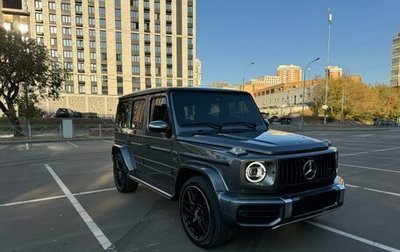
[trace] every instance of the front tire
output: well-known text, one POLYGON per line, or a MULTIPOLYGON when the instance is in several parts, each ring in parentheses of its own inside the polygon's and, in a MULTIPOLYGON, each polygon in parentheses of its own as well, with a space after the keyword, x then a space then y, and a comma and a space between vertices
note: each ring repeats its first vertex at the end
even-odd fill
POLYGON ((125 193, 132 192, 136 190, 138 186, 138 183, 130 179, 128 175, 128 169, 127 169, 121 154, 117 153, 113 158, 113 170, 114 180, 116 187, 119 192, 125 193))
POLYGON ((192 242, 201 247, 211 247, 216 246, 230 239, 232 232, 231 228, 226 224, 222 217, 218 200, 216 195, 212 187, 204 177, 193 177, 184 183, 180 194, 179 205, 181 221, 187 235, 192 242))

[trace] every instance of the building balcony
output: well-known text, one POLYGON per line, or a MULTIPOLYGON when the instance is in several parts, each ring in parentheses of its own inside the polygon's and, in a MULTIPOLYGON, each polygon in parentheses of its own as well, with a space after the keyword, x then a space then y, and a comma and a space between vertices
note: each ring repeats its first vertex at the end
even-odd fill
POLYGON ((6 8, 2 8, 1 10, 3 14, 8 14, 22 16, 30 16, 30 12, 27 10, 18 9, 6 8))

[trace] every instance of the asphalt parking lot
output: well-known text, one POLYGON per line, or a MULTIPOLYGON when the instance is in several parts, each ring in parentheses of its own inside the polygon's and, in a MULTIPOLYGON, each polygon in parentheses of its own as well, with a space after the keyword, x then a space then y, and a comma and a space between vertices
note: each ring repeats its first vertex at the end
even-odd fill
MULTIPOLYGON (((0 251, 101 251, 108 247, 114 251, 204 251, 191 243, 184 232, 179 219, 177 203, 169 201, 142 186, 135 192, 130 194, 119 194, 114 187, 110 150, 113 143, 109 140, 39 143, 0 143, 0 251)), ((238 230, 229 243, 210 250, 213 251, 400 251, 400 128, 387 128, 389 129, 308 131, 303 134, 321 139, 330 139, 340 152, 340 174, 345 180, 347 184, 345 203, 342 209, 309 221, 289 225, 275 230, 256 229, 238 230)))

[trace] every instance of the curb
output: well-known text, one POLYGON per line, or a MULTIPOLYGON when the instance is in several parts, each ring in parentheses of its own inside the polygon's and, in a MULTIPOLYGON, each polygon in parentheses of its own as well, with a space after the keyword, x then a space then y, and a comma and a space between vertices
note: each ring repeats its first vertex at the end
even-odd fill
POLYGON ((113 137, 104 137, 100 138, 90 138, 84 139, 86 138, 70 139, 24 139, 6 140, 4 141, 0 140, 0 145, 8 144, 12 144, 31 143, 47 143, 58 142, 77 141, 79 142, 84 141, 90 141, 109 140, 113 140, 113 137))

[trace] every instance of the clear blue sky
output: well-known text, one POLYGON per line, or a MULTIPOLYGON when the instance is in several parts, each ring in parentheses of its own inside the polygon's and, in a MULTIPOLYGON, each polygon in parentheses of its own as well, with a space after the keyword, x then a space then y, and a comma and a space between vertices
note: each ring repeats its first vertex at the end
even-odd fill
POLYGON ((318 57, 322 58, 312 66, 310 76, 323 75, 327 54, 328 20, 328 8, 332 10, 333 18, 331 36, 331 50, 330 65, 337 65, 343 68, 345 73, 352 74, 360 74, 365 82, 370 84, 390 82, 391 54, 392 40, 400 30, 400 0, 284 0, 197 0, 197 55, 202 61, 202 81, 203 87, 215 81, 223 81, 236 84, 240 83, 245 72, 245 80, 265 75, 275 75, 277 65, 282 64, 295 64, 304 67, 310 61, 318 57), (256 64, 249 67, 244 71, 245 66, 255 60, 256 64))

